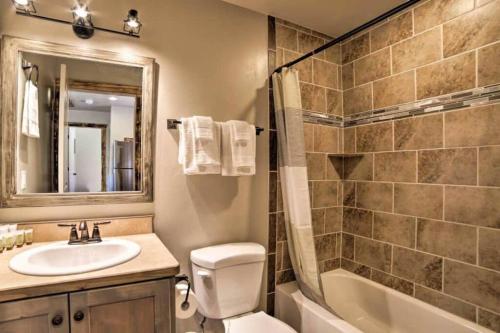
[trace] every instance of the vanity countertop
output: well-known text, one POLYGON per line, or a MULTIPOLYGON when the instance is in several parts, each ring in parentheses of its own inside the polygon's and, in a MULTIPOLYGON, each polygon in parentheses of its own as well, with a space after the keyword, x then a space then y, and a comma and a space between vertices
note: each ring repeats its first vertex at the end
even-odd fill
POLYGON ((17 254, 31 248, 44 245, 49 243, 36 243, 0 253, 0 302, 44 295, 115 285, 161 278, 171 277, 179 273, 179 263, 154 233, 137 235, 121 236, 120 238, 132 241, 140 245, 142 249, 140 254, 132 260, 116 266, 100 270, 80 274, 57 276, 33 276, 16 273, 9 268, 9 261, 17 254))

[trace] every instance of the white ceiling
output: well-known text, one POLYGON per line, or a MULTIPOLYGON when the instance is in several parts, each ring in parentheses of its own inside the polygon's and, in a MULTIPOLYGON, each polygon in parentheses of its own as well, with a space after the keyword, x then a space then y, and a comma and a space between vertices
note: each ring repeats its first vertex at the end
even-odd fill
POLYGON ((110 112, 111 106, 134 107, 135 105, 135 98, 131 96, 115 95, 109 94, 86 92, 82 91, 78 91, 70 90, 69 93, 70 105, 70 109, 79 110, 97 111, 104 112, 110 112), (116 98, 116 101, 109 100, 110 96, 116 98), (89 100, 89 103, 85 102, 89 100))
POLYGON ((222 0, 230 3, 268 15, 274 16, 326 34, 332 37, 337 37, 363 24, 385 12, 407 1, 405 0, 222 0))

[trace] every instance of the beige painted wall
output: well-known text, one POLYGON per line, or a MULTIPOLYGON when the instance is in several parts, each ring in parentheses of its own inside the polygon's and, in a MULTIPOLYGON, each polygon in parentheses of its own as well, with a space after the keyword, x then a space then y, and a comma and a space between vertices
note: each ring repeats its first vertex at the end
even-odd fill
MULTIPOLYGON (((215 0, 155 0, 140 2, 122 0, 93 2, 90 8, 95 12, 94 24, 121 30, 121 21, 129 8, 136 7, 144 24, 141 40, 98 32, 88 41, 75 38, 69 26, 16 16, 9 1, 0 2, 0 33, 33 39, 136 54, 156 58, 158 65, 158 88, 155 181, 155 204, 136 204, 96 206, 8 209, 0 209, 0 222, 140 214, 155 213, 155 231, 181 263, 183 272, 187 269, 190 249, 223 242, 256 240, 263 244, 267 238, 267 172, 268 130, 258 137, 257 176, 240 179, 216 176, 184 176, 177 161, 178 134, 166 129, 166 120, 195 114, 210 115, 216 120, 243 119, 268 129, 267 104, 267 17, 259 14, 215 0)), ((49 14, 63 18, 68 8, 65 1, 42 0, 37 2, 41 14, 49 14)))

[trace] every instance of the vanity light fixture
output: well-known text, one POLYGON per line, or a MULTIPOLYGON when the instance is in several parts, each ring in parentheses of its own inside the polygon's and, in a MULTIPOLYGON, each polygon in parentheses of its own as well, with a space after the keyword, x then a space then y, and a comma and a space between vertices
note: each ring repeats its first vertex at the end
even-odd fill
POLYGON ((139 38, 139 34, 142 24, 138 18, 138 11, 134 9, 130 9, 126 18, 123 23, 123 31, 114 30, 105 28, 98 27, 93 25, 92 18, 87 5, 80 0, 77 0, 76 4, 72 9, 73 20, 72 21, 39 15, 34 5, 33 0, 11 0, 16 10, 16 14, 58 23, 72 25, 74 33, 79 37, 83 39, 87 39, 92 37, 95 30, 117 34, 135 38, 139 38))
POLYGON ((94 33, 94 28, 91 16, 88 10, 88 6, 78 2, 72 10, 73 16, 73 25, 72 23, 74 33, 79 37, 83 39, 88 39, 92 37, 94 33))
POLYGON ((28 15, 34 14, 36 13, 36 9, 34 5, 32 0, 12 0, 13 3, 16 9, 16 11, 20 11, 28 15))
POLYGON ((134 9, 130 9, 127 17, 124 21, 124 23, 123 30, 131 35, 138 35, 140 31, 142 24, 139 20, 138 17, 138 11, 134 9))

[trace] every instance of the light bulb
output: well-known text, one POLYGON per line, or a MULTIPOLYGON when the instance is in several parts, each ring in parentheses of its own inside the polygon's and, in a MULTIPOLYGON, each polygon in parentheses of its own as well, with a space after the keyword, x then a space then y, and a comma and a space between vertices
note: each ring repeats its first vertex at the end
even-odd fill
POLYGON ((89 14, 88 9, 86 5, 76 5, 73 10, 74 13, 77 17, 85 19, 89 14))
POLYGON ((27 6, 29 2, 28 0, 14 0, 16 4, 20 5, 21 6, 27 6))
POLYGON ((136 28, 140 25, 139 24, 136 19, 131 19, 127 21, 127 25, 132 28, 136 28))

